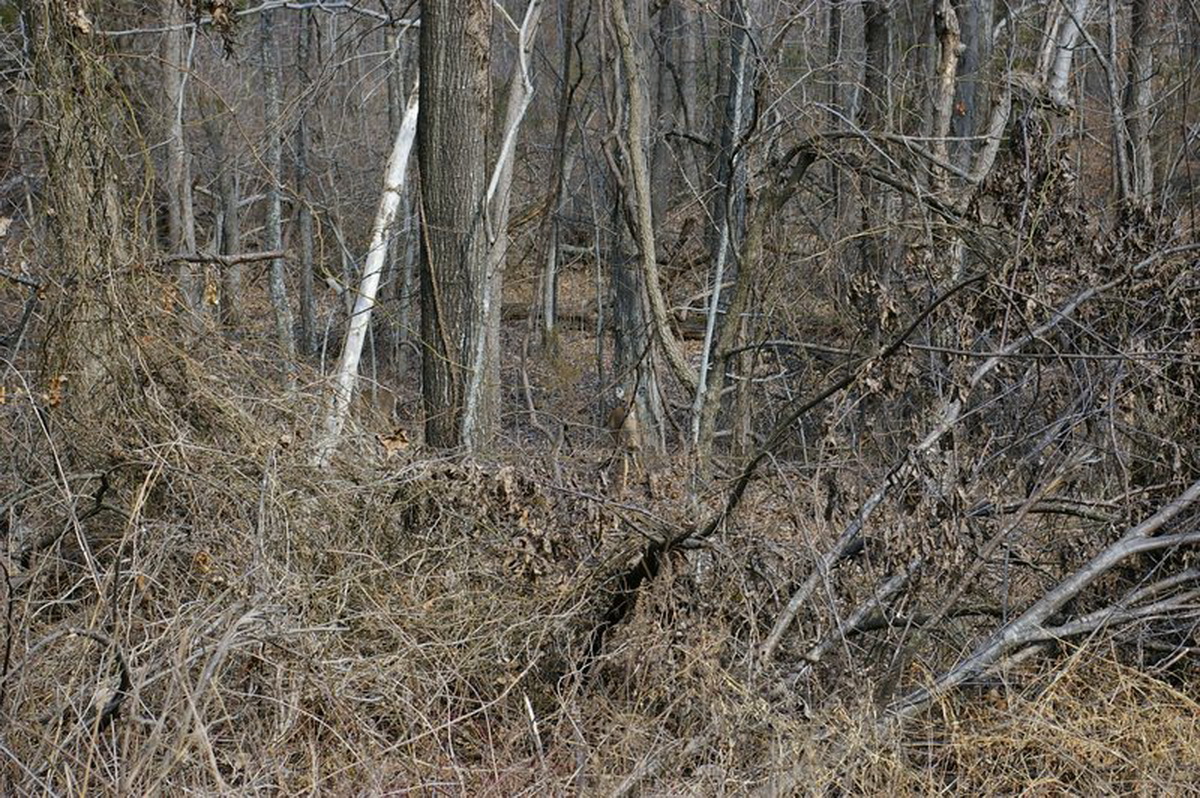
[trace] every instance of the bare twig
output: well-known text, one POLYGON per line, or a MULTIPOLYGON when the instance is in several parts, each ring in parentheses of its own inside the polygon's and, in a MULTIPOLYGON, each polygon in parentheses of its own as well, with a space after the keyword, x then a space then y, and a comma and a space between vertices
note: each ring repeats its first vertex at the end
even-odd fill
POLYGON ((166 256, 162 259, 166 262, 183 262, 205 264, 210 263, 225 267, 233 266, 251 262, 265 261, 284 257, 287 253, 282 250, 273 250, 229 255, 221 255, 213 253, 177 253, 166 256))
MULTIPOLYGON (((863 502, 858 513, 835 542, 817 562, 809 576, 793 594, 777 620, 763 647, 762 655, 765 659, 773 654, 786 631, 819 583, 835 564, 858 546, 866 523, 894 486, 903 482, 903 477, 913 465, 915 455, 928 451, 957 425, 970 393, 1007 357, 1045 336, 1074 315, 1082 304, 1124 282, 1119 279, 1083 289, 1053 312, 1042 324, 1015 340, 977 367, 963 389, 951 395, 940 409, 938 423, 886 476, 878 488, 863 502)), ((710 532, 731 513, 758 463, 777 442, 776 437, 783 435, 778 427, 763 451, 752 459, 735 485, 725 508, 705 531, 710 532)), ((853 382, 853 375, 828 389, 783 420, 788 426, 819 401, 853 382)), ((1130 272, 1136 275, 1163 258, 1188 247, 1178 247, 1154 253, 1133 266, 1130 272)), ((902 345, 912 329, 911 325, 880 357, 902 345)), ((935 307, 968 282, 981 279, 977 276, 959 284, 935 303, 935 307)))
POLYGON ((0 276, 16 283, 22 285, 35 289, 42 289, 43 283, 35 278, 14 273, 7 270, 0 269, 0 276))
POLYGON ((81 637, 91 640, 112 651, 117 664, 119 683, 102 707, 91 705, 80 715, 81 721, 91 726, 98 731, 107 727, 115 717, 121 705, 127 697, 132 685, 128 664, 124 655, 120 648, 112 638, 98 631, 79 628, 68 628, 51 633, 30 647, 21 663, 13 670, 0 674, 0 688, 14 674, 22 672, 27 664, 35 657, 40 650, 64 638, 81 637))

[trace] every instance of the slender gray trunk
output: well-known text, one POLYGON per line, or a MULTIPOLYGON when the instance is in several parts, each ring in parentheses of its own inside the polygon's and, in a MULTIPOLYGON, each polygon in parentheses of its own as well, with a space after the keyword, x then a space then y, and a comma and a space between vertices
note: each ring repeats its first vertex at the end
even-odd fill
POLYGON ((579 82, 577 74, 582 75, 574 60, 574 14, 575 0, 560 0, 558 5, 560 40, 562 85, 560 89, 554 144, 554 160, 551 179, 551 196, 548 207, 549 230, 542 283, 541 316, 541 333, 544 346, 552 346, 554 341, 557 307, 558 262, 560 242, 560 219, 563 202, 564 183, 570 178, 569 163, 574 160, 567 156, 568 131, 572 98, 579 82))
MULTIPOLYGON (((213 236, 216 240, 215 250, 224 256, 238 255, 241 250, 238 165, 235 148, 231 146, 230 113, 219 109, 214 103, 202 108, 205 119, 203 125, 212 159, 217 166, 217 217, 213 236)), ((242 264, 230 263, 221 267, 218 321, 227 334, 236 330, 240 323, 240 308, 242 301, 242 264)))
POLYGON ((744 237, 746 196, 746 167, 740 139, 748 120, 754 69, 749 49, 750 17, 745 4, 739 0, 731 2, 731 31, 729 93, 722 131, 716 194, 722 204, 713 210, 716 223, 716 239, 713 256, 714 266, 698 382, 691 413, 691 443, 699 449, 701 466, 707 467, 724 378, 725 363, 718 359, 714 362, 714 342, 726 268, 744 237))
POLYGON ((489 248, 480 298, 483 327, 474 343, 470 364, 462 429, 462 440, 469 450, 478 450, 489 444, 498 426, 500 374, 500 332, 503 286, 509 241, 508 231, 512 178, 516 157, 516 142, 532 98, 533 89, 531 67, 533 43, 540 20, 542 0, 529 0, 518 37, 517 65, 510 80, 504 121, 499 148, 484 198, 484 220, 489 248))
MULTIPOLYGON (((316 318, 315 297, 313 228, 308 183, 308 124, 306 107, 300 113, 295 134, 295 192, 297 196, 297 223, 300 252, 300 350, 305 356, 312 356, 317 350, 318 327, 316 318)), ((297 54, 298 65, 303 90, 312 83, 309 73, 312 27, 311 11, 305 11, 301 17, 297 54)))
POLYGON ((385 170, 379 206, 373 225, 370 244, 364 262, 355 302, 334 376, 323 429, 314 451, 313 464, 324 465, 328 462, 337 446, 344 423, 349 411, 357 380, 361 354, 368 335, 380 279, 387 256, 387 242, 404 188, 409 158, 416 135, 418 95, 414 92, 394 141, 385 170))
MULTIPOLYGON (((827 83, 828 123, 831 131, 837 131, 843 128, 845 112, 843 101, 844 90, 842 84, 844 78, 842 66, 843 50, 843 0, 830 0, 828 16, 827 45, 827 83)), ((835 220, 840 220, 841 192, 839 166, 831 161, 828 166, 828 175, 835 220)))
MULTIPOLYGON (((219 180, 222 210, 221 253, 227 256, 241 254, 241 228, 239 179, 236 158, 232 155, 228 146, 223 145, 222 169, 219 180)), ((240 306, 243 301, 242 292, 242 280, 243 268, 241 264, 230 264, 224 268, 222 275, 220 311, 222 326, 228 331, 236 330, 240 324, 240 306)))
POLYGON ((653 46, 650 51, 653 55, 653 101, 649 103, 647 133, 652 138, 649 145, 651 181, 656 190, 652 193, 652 218, 657 226, 656 237, 665 219, 672 193, 673 158, 661 128, 663 123, 674 114, 677 98, 672 79, 673 61, 671 54, 674 43, 673 33, 675 10, 674 4, 668 4, 661 8, 655 17, 655 28, 648 37, 653 46))
MULTIPOLYGON (((698 53, 700 42, 700 27, 697 22, 697 10, 689 4, 676 5, 677 25, 675 37, 678 54, 676 65, 679 83, 675 126, 688 134, 697 133, 696 110, 699 102, 698 81, 701 63, 698 53)), ((701 185, 702 175, 694 143, 685 140, 678 148, 682 159, 681 167, 692 185, 697 186, 701 185)))
MULTIPOLYGON (((390 299, 396 308, 396 323, 390 326, 390 346, 398 377, 403 378, 408 372, 408 350, 413 337, 414 290, 416 282, 416 239, 413 212, 412 188, 405 186, 400 198, 400 208, 397 212, 395 233, 389 243, 390 273, 392 277, 390 299)), ((404 108, 404 72, 406 68, 407 44, 391 35, 388 46, 390 57, 388 72, 388 123, 392 133, 399 130, 404 108)))
MULTIPOLYGON (((264 246, 269 252, 282 248, 282 206, 281 193, 282 171, 282 142, 280 126, 280 96, 278 51, 273 29, 275 11, 267 10, 260 14, 260 51, 266 113, 265 124, 267 139, 265 163, 268 173, 267 209, 265 224, 264 246)), ((270 263, 269 278, 269 294, 274 313, 276 333, 284 361, 284 368, 290 383, 296 353, 293 331, 293 321, 287 293, 283 258, 273 258, 270 263)))
MULTIPOLYGON (((863 84, 863 98, 859 123, 864 130, 884 133, 890 131, 892 112, 889 87, 892 58, 892 0, 865 0, 863 5, 866 57, 863 84)), ((889 246, 890 206, 888 191, 882 186, 864 181, 860 243, 860 275, 867 291, 857 302, 872 341, 877 345, 882 332, 880 314, 879 295, 885 278, 886 254, 889 246)))
POLYGON ((1073 59, 1080 36, 1080 26, 1085 21, 1091 0, 1073 0, 1059 30, 1051 63, 1047 86, 1049 95, 1055 102, 1064 107, 1069 105, 1068 85, 1073 59))
POLYGON ((1132 176, 1132 202, 1145 205, 1153 198, 1155 184, 1151 142, 1154 61, 1152 47, 1155 33, 1153 0, 1133 0, 1131 8, 1131 40, 1128 65, 1128 81, 1125 100, 1125 115, 1129 130, 1130 164, 1132 176))
MULTIPOLYGON (((183 124, 185 109, 185 86, 190 57, 185 11, 176 0, 163 0, 163 20, 169 29, 164 38, 163 49, 163 78, 168 110, 167 180, 169 247, 173 253, 196 253, 195 227, 188 153, 183 124)), ((181 261, 178 267, 179 287, 185 305, 194 312, 201 305, 193 266, 181 261)))
MULTIPOLYGON (((628 0, 614 0, 610 7, 611 17, 619 52, 628 102, 628 115, 624 139, 624 155, 628 160, 627 177, 629 209, 643 274, 642 279, 655 338, 668 365, 679 382, 689 391, 695 390, 697 377, 669 325, 668 313, 660 284, 652 212, 651 178, 645 150, 647 115, 647 106, 644 82, 644 55, 635 44, 642 39, 644 28, 638 28, 636 36, 627 13, 628 0)), ((644 21, 644 14, 639 14, 638 19, 644 21)))
MULTIPOLYGON (((958 138, 966 139, 978 133, 989 98, 984 68, 991 56, 991 36, 994 12, 993 0, 956 0, 956 7, 959 19, 963 48, 958 67, 957 99, 952 120, 952 135, 958 138)), ((969 165, 972 152, 970 142, 955 142, 953 153, 956 163, 965 168, 969 165)))

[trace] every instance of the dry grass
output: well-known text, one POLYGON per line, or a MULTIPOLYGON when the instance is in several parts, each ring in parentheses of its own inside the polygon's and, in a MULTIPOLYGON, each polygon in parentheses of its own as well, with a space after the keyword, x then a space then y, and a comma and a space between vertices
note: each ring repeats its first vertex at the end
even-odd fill
MULTIPOLYGON (((753 657, 780 602, 779 586, 794 583, 830 526, 814 523, 816 500, 785 467, 757 487, 738 524, 707 549, 672 554, 592 663, 586 654, 620 575, 659 527, 686 521, 684 464, 663 468, 655 496, 640 486, 626 503, 606 499, 595 467, 604 453, 590 447, 588 392, 571 391, 572 374, 537 376, 577 434, 560 479, 544 446, 510 420, 504 453, 489 462, 450 462, 418 450, 384 463, 371 437, 386 422, 365 408, 331 469, 310 468, 306 438, 321 400, 315 382, 287 392, 260 342, 167 344, 176 333, 138 336, 127 374, 143 388, 114 400, 47 408, 36 390, 3 405, 4 581, 5 646, 0 736, 0 784, 12 793, 589 795, 1182 794, 1192 789, 1200 758, 1193 671, 1154 675, 1115 663, 1104 637, 1073 653, 1026 663, 1005 681, 955 694, 902 730, 880 722, 878 703, 889 669, 830 666, 786 688, 753 657)), ((567 337, 563 351, 583 358, 589 342, 567 337)), ((929 678, 913 664, 902 676, 908 683, 929 678)), ((855 651, 889 646, 885 633, 855 651)))

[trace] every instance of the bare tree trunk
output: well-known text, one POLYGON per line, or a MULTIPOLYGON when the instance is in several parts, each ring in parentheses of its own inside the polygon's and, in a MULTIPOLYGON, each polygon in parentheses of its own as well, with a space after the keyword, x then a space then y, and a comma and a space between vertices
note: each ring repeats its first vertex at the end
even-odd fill
POLYGON ((484 210, 489 249, 481 295, 483 327, 475 342, 467 389, 463 420, 462 441, 470 451, 477 451, 489 444, 499 424, 500 351, 500 331, 503 280, 508 248, 508 224, 511 186, 517 137, 532 98, 533 87, 530 70, 533 41, 540 19, 542 0, 530 0, 518 35, 518 67, 510 81, 506 115, 501 144, 484 199, 484 210))
MULTIPOLYGON (((308 192, 308 134, 307 107, 300 112, 295 135, 295 190, 298 202, 297 221, 300 252, 300 350, 306 357, 316 353, 318 332, 316 319, 315 298, 313 224, 308 192)), ((309 74, 312 27, 311 11, 304 11, 301 17, 297 56, 298 65, 302 80, 302 91, 312 84, 309 74)))
POLYGON ((763 256, 765 229, 769 216, 781 207, 783 200, 770 193, 760 201, 751 203, 750 218, 743 246, 740 251, 738 275, 721 327, 718 348, 713 354, 713 363, 708 382, 709 397, 695 423, 699 424, 698 439, 698 459, 702 474, 708 475, 711 464, 711 455, 720 403, 720 392, 728 366, 731 351, 740 345, 742 337, 743 319, 763 256))
MULTIPOLYGON (((700 39, 697 18, 698 11, 690 4, 674 4, 676 27, 674 34, 677 56, 674 66, 677 73, 678 93, 676 100, 674 127, 688 135, 696 133, 696 117, 699 98, 697 89, 700 66, 698 51, 700 39)), ((699 187, 702 176, 694 145, 686 141, 679 149, 682 162, 680 166, 688 182, 699 187)))
MULTIPOLYGON (((886 278, 886 256, 890 239, 890 200, 887 189, 877 184, 866 184, 862 190, 863 198, 860 243, 860 284, 866 291, 859 299, 859 308, 873 344, 877 346, 883 333, 879 296, 886 278)), ((866 58, 860 124, 864 130, 880 133, 889 132, 891 127, 891 106, 889 97, 892 57, 892 0, 864 0, 863 5, 866 58)))
POLYGON ((333 389, 325 419, 324 431, 316 446, 314 460, 317 465, 327 464, 337 445, 353 397, 363 347, 369 328, 381 274, 385 266, 388 249, 387 242, 404 189, 406 170, 416 132, 418 111, 418 93, 414 92, 395 140, 385 172, 383 189, 377 214, 373 224, 371 243, 364 263, 362 277, 334 378, 333 389))
MULTIPOLYGON (((958 68, 959 79, 957 89, 958 100, 953 117, 952 132, 955 137, 964 140, 975 135, 980 125, 981 108, 986 108, 988 100, 984 68, 991 56, 994 9, 992 0, 956 0, 956 9, 961 28, 962 51, 958 68)), ((965 168, 969 164, 972 150, 969 142, 961 141, 955 144, 954 154, 956 163, 965 168)))
MULTIPOLYGON (((409 353, 416 330, 416 323, 412 320, 416 305, 418 249, 418 225, 414 211, 414 188, 410 185, 402 196, 399 217, 403 226, 403 233, 399 240, 393 238, 394 255, 397 259, 396 270, 399 282, 393 294, 398 308, 394 343, 396 354, 396 373, 402 377, 408 373, 409 353)), ((405 70, 410 57, 411 46, 399 41, 389 75, 389 91, 394 96, 389 106, 395 117, 394 124, 398 129, 402 110, 405 70)))
POLYGON ((697 449, 702 469, 706 469, 711 451, 716 416, 720 405, 720 392, 724 381, 725 363, 712 361, 716 328, 727 261, 742 239, 745 222, 746 170, 744 152, 739 143, 750 112, 747 106, 753 74, 750 58, 750 15, 743 0, 731 0, 731 15, 729 95, 721 135, 721 145, 715 195, 719 201, 713 210, 717 231, 714 253, 714 267, 698 381, 691 411, 691 442, 697 449))
MULTIPOLYGON (((235 256, 241 253, 241 222, 239 180, 237 158, 227 139, 229 135, 228 122, 223 120, 219 123, 215 119, 207 123, 210 146, 215 159, 220 165, 218 180, 220 211, 220 253, 224 256, 235 256)), ((244 299, 242 295, 242 264, 232 262, 222 268, 219 318, 222 326, 228 332, 236 330, 240 324, 240 306, 244 299)))
MULTIPOLYGON (((1118 23, 1119 12, 1116 0, 1107 0, 1108 32, 1108 48, 1107 59, 1099 54, 1107 81, 1111 119, 1114 186, 1116 194, 1122 201, 1131 201, 1133 193, 1131 167, 1129 162, 1130 152, 1128 129, 1125 117, 1125 106, 1121 97, 1118 47, 1119 43, 1118 23)), ((1086 38, 1087 31, 1081 31, 1086 38)), ((1082 26, 1082 18, 1078 22, 1082 26)))
POLYGON ((1125 100, 1125 116, 1129 130, 1130 163, 1132 175, 1132 201, 1141 205, 1148 204, 1153 197, 1155 184, 1151 142, 1151 108, 1153 101, 1153 82, 1154 67, 1152 47, 1156 28, 1154 24, 1155 6, 1153 0, 1133 0, 1131 8, 1131 38, 1128 67, 1128 81, 1125 100))
POLYGON ((728 56, 728 61, 722 64, 724 93, 718 109, 719 119, 717 138, 719 144, 714 180, 715 188, 711 213, 716 225, 712 239, 712 254, 714 262, 719 261, 721 249, 728 249, 730 236, 739 241, 744 231, 745 213, 746 172, 743 159, 735 159, 735 150, 751 111, 751 89, 754 82, 754 62, 751 57, 750 12, 746 0, 728 0, 729 24, 728 41, 722 49, 728 56))
MULTIPOLYGON (((421 285, 425 443, 436 448, 453 448, 462 444, 463 419, 472 358, 487 321, 483 303, 486 288, 489 245, 483 219, 486 183, 485 140, 491 105, 489 62, 492 4, 487 0, 428 0, 423 4, 420 34, 421 110, 418 123, 418 157, 422 182, 421 285)), ((488 440, 494 432, 497 392, 481 398, 474 432, 478 440, 488 440)), ((498 392, 498 384, 483 380, 483 390, 498 392)))
POLYGON ((682 349, 671 330, 657 266, 649 171, 645 149, 647 107, 641 57, 637 49, 626 10, 627 0, 611 0, 611 15, 625 77, 629 108, 624 147, 629 166, 628 172, 630 212, 633 222, 644 286, 648 298, 654 335, 676 379, 689 391, 695 390, 698 378, 686 359, 682 349))
MULTIPOLYGON (((601 39, 602 82, 610 126, 604 149, 609 176, 611 221, 606 227, 596 223, 598 252, 607 249, 613 300, 613 379, 603 379, 603 326, 597 327, 597 368, 606 391, 599 396, 599 424, 606 424, 609 406, 623 399, 607 392, 608 387, 624 389, 621 396, 632 397, 631 411, 642 448, 648 440, 656 451, 661 451, 663 444, 664 415, 658 397, 657 363, 652 351, 653 339, 649 332, 646 292, 643 283, 645 275, 636 258, 627 255, 634 223, 629 221, 633 211, 628 199, 627 149, 620 135, 624 117, 632 110, 623 102, 622 61, 618 53, 609 62, 605 48, 607 40, 601 39), (599 230, 606 231, 607 245, 600 247, 599 230)), ((598 322, 604 316, 600 307, 598 322)))
POLYGON ((42 378, 57 389, 66 412, 59 416, 64 424, 75 424, 67 440, 78 443, 74 434, 87 435, 96 427, 109 436, 107 412, 121 413, 132 400, 119 377, 132 360, 129 340, 134 328, 123 321, 136 294, 130 290, 130 270, 145 257, 143 240, 139 239, 132 212, 122 204, 118 190, 122 160, 113 141, 130 133, 111 88, 111 70, 96 50, 105 46, 101 37, 81 36, 71 7, 56 0, 36 0, 23 5, 32 69, 30 74, 39 130, 43 132, 44 183, 40 200, 53 214, 40 215, 47 227, 45 262, 51 264, 56 278, 47 291, 48 334, 42 378))
MULTIPOLYGON (((753 426, 754 395, 752 389, 754 384, 752 378, 755 364, 762 354, 757 350, 747 352, 747 345, 759 331, 751 314, 741 313, 737 321, 736 333, 730 345, 723 347, 723 358, 736 379, 733 388, 733 397, 730 418, 731 433, 730 454, 735 461, 744 461, 754 449, 753 426), (735 355, 730 350, 737 350, 735 355)), ((757 280, 753 282, 747 280, 748 294, 745 304, 751 307, 760 299, 762 291, 757 280)))
POLYGON ((557 306, 558 264, 560 241, 560 220, 564 183, 570 178, 567 153, 568 129, 572 99, 582 77, 582 70, 575 65, 574 14, 575 0, 559 0, 559 19, 562 85, 560 89, 554 143, 554 154, 548 210, 548 237, 542 281, 541 320, 541 335, 544 346, 552 346, 554 341, 557 306))
MULTIPOLYGON (((396 376, 402 379, 407 373, 410 326, 415 257, 415 242, 411 227, 412 221, 411 186, 406 184, 397 214, 397 225, 389 239, 388 265, 385 280, 384 299, 395 308, 395 321, 386 325, 384 335, 390 360, 394 364, 396 376)), ((388 54, 387 85, 389 129, 394 136, 400 127, 404 109, 404 61, 406 57, 406 42, 389 30, 384 38, 388 54)))
POLYGON ((1084 23, 1089 7, 1090 0, 1066 0, 1069 4, 1066 15, 1059 30, 1047 83, 1048 94, 1053 101, 1064 108, 1070 104, 1068 85, 1073 58, 1080 34, 1080 26, 1084 23))
POLYGON ((678 102, 672 78, 673 66, 671 54, 673 21, 676 5, 668 3, 662 6, 647 25, 646 35, 641 44, 643 50, 651 54, 653 87, 647 86, 647 125, 649 165, 653 190, 651 194, 651 216, 656 226, 656 241, 664 222, 672 193, 672 176, 676 172, 662 126, 665 121, 674 114, 673 108, 678 102))
MULTIPOLYGON (((931 144, 932 153, 944 163, 949 163, 950 157, 948 137, 950 133, 953 115, 958 61, 961 42, 961 33, 957 14, 950 0, 941 0, 935 12, 935 31, 939 45, 933 105, 933 140, 931 144)), ((945 196, 949 189, 949 172, 943 168, 934 168, 933 190, 945 196)))
MULTIPOLYGON (((212 159, 217 166, 217 209, 214 234, 217 244, 211 249, 225 257, 239 255, 241 250, 238 167, 235 147, 231 147, 230 114, 218 108, 216 102, 202 106, 203 127, 212 159)), ((233 259, 221 267, 218 307, 218 322, 227 334, 233 331, 240 325, 240 304, 244 301, 241 292, 242 264, 233 259)))
MULTIPOLYGON (((190 62, 185 9, 175 0, 163 0, 162 11, 164 22, 168 29, 163 41, 163 82, 167 103, 168 118, 167 145, 167 180, 169 247, 172 253, 194 254, 196 250, 195 227, 188 154, 183 125, 185 102, 185 84, 190 62)), ((197 284, 192 265, 180 261, 178 268, 180 290, 185 306, 194 312, 200 305, 197 284)))
MULTIPOLYGON (((264 86, 267 145, 265 162, 269 179, 264 247, 270 252, 282 249, 282 209, 281 195, 282 173, 282 142, 280 126, 280 97, 278 52, 273 30, 273 19, 276 12, 268 10, 260 14, 260 54, 264 86)), ((296 354, 292 315, 287 294, 283 257, 271 259, 269 275, 269 294, 274 313, 276 333, 284 360, 284 370, 290 383, 296 354)))
POLYGON ((1047 83, 1057 54, 1058 38, 1062 23, 1067 13, 1067 9, 1063 3, 1047 4, 1044 14, 1042 29, 1040 35, 1041 41, 1035 74, 1043 83, 1047 83))
POLYGON ((890 129, 891 115, 889 84, 891 77, 892 51, 891 42, 893 18, 892 0, 864 0, 862 11, 864 18, 864 42, 866 50, 865 72, 863 82, 863 96, 859 120, 863 128, 890 129))
MULTIPOLYGON (((843 42, 843 4, 845 0, 829 0, 827 40, 827 102, 829 107, 828 122, 830 131, 843 130, 846 114, 844 99, 846 89, 842 85, 844 79, 842 63, 844 49, 843 42)), ((832 195, 833 216, 835 223, 841 220, 842 216, 840 212, 842 191, 838 164, 831 161, 828 166, 830 188, 832 195)))
POLYGON ((394 270, 398 281, 394 294, 397 307, 397 320, 394 332, 395 371, 398 377, 402 378, 407 375, 409 366, 409 353, 414 331, 413 314, 415 307, 414 291, 417 279, 416 268, 418 257, 416 231, 417 225, 413 217, 412 191, 411 186, 402 197, 399 218, 403 227, 403 234, 398 243, 393 239, 399 250, 394 270))
POLYGON ((652 338, 647 334, 645 292, 641 283, 645 277, 635 261, 624 257, 613 258, 612 277, 614 289, 614 327, 618 331, 614 338, 614 364, 617 384, 623 387, 626 396, 634 396, 631 411, 634 415, 639 447, 661 455, 665 450, 665 410, 662 406, 657 363, 651 347, 652 338))

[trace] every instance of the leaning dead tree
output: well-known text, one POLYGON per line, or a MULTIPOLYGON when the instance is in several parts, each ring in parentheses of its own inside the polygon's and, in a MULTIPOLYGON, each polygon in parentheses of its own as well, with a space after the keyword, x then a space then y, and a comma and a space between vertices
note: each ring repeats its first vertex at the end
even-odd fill
POLYGON ((323 432, 317 441, 313 459, 317 465, 326 465, 336 448, 350 407, 357 381, 359 364, 388 251, 388 240, 405 187, 407 168, 416 133, 419 93, 414 89, 395 139, 385 172, 384 185, 377 214, 373 223, 371 242, 363 268, 363 272, 333 380, 332 389, 324 419, 323 432))

